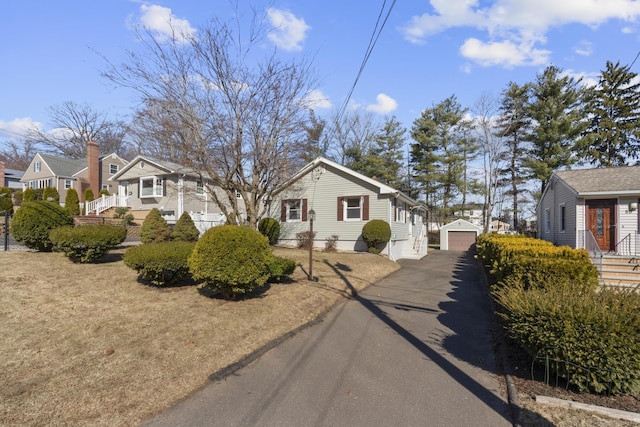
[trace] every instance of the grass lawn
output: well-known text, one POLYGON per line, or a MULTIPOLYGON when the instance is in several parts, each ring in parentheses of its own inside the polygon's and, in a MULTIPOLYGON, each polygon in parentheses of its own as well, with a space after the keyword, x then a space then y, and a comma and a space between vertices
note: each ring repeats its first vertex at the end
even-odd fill
POLYGON ((349 294, 342 275, 359 291, 397 269, 398 265, 380 256, 362 253, 313 253, 313 272, 319 281, 310 283, 303 268, 308 268, 308 251, 277 248, 276 253, 296 260, 299 265, 288 283, 271 285, 260 296, 238 301, 227 301, 203 295, 197 286, 158 288, 137 282, 136 272, 125 267, 121 259, 124 248, 113 251, 97 264, 74 264, 60 253, 0 252, 0 373, 0 425, 96 425, 121 426, 136 425, 205 385, 209 375, 234 362, 273 339, 313 319, 339 299, 349 294))

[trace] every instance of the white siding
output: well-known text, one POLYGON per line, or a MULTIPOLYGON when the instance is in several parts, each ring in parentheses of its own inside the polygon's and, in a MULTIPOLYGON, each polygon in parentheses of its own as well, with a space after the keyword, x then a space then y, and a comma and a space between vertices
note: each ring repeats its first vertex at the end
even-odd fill
POLYGON ((576 207, 578 200, 576 193, 563 182, 555 177, 553 177, 544 193, 543 197, 538 206, 538 237, 542 239, 550 241, 558 245, 568 245, 572 247, 576 247, 576 235, 578 230, 577 225, 576 207), (547 232, 546 228, 545 211, 549 208, 551 215, 551 227, 547 232), (561 207, 564 206, 565 216, 565 229, 561 230, 561 207))

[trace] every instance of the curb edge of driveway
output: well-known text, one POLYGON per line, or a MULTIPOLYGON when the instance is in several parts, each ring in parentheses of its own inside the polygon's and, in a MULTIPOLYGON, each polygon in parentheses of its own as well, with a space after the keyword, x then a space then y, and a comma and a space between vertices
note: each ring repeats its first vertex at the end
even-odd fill
POLYGON ((261 356, 304 330, 319 323, 333 310, 339 305, 344 303, 350 299, 347 298, 336 301, 320 313, 313 319, 274 339, 235 362, 209 375, 209 380, 213 382, 221 380, 233 374, 239 370, 247 366, 256 360, 261 356))

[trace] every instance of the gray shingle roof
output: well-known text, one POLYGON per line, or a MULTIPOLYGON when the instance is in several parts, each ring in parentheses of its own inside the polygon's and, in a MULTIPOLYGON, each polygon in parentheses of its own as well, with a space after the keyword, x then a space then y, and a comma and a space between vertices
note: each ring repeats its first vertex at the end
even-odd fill
POLYGON ((39 154, 42 159, 57 177, 70 177, 81 170, 87 167, 86 159, 74 159, 76 160, 62 158, 44 154, 39 154))
POLYGON ((558 171, 554 173, 576 191, 580 194, 589 193, 607 193, 640 192, 640 166, 625 166, 621 167, 604 168, 558 171))

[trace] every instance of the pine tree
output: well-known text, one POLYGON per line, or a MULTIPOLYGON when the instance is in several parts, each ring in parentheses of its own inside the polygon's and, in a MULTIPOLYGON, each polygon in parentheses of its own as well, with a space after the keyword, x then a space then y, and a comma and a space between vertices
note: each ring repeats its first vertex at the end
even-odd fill
POLYGON ((579 81, 571 77, 562 75, 562 71, 558 67, 548 66, 542 73, 537 75, 536 81, 531 85, 531 100, 528 111, 533 124, 531 131, 525 139, 531 144, 527 159, 522 165, 530 172, 531 177, 540 181, 540 195, 543 191, 553 171, 562 168, 568 168, 577 162, 574 149, 587 125, 582 104, 585 94, 584 89, 579 86, 579 81))
POLYGON ((383 126, 374 137, 374 141, 369 151, 362 160, 361 168, 360 172, 369 177, 373 177, 383 183, 397 189, 401 189, 404 180, 400 173, 403 165, 403 148, 405 140, 404 136, 407 130, 393 117, 387 117, 383 126))
POLYGON ((515 230, 519 231, 520 210, 519 203, 522 195, 526 190, 522 188, 527 179, 522 164, 526 157, 526 152, 524 148, 526 135, 530 132, 531 120, 528 111, 530 88, 529 84, 519 85, 511 81, 502 94, 500 113, 497 123, 497 134, 504 139, 508 149, 502 154, 501 159, 506 166, 499 171, 501 184, 508 188, 505 194, 512 197, 513 226, 515 230))
POLYGON ((637 80, 638 74, 630 70, 630 66, 621 66, 619 62, 615 64, 607 60, 605 71, 601 71, 599 85, 593 89, 587 106, 587 110, 591 118, 584 143, 579 147, 582 158, 594 165, 606 167, 626 165, 629 159, 639 159, 638 150, 640 146, 640 84, 637 80))

